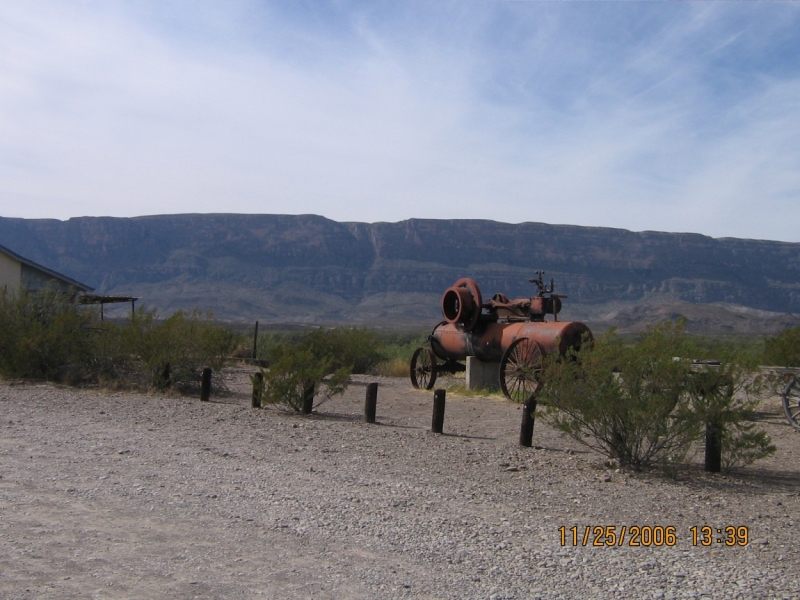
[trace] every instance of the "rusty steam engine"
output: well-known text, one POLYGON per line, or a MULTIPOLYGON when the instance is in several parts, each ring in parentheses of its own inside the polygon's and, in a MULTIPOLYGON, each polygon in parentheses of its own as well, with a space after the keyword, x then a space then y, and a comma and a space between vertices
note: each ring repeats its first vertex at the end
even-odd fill
POLYGON ((537 271, 537 278, 529 280, 539 288, 535 297, 510 300, 503 294, 495 294, 490 301, 484 302, 478 284, 472 279, 460 279, 444 292, 441 302, 442 313, 445 320, 436 326, 429 337, 430 347, 418 347, 411 358, 410 371, 412 385, 416 388, 430 389, 434 386, 438 372, 459 372, 467 368, 460 362, 471 356, 488 363, 499 363, 499 385, 507 398, 524 403, 536 394, 541 384, 541 364, 544 357, 555 352, 564 357, 570 349, 580 350, 581 344, 592 339, 591 331, 584 323, 557 321, 564 296, 554 293, 554 283, 552 278, 548 286, 543 280, 544 271, 537 271), (553 315, 553 321, 545 321, 547 315, 553 315))

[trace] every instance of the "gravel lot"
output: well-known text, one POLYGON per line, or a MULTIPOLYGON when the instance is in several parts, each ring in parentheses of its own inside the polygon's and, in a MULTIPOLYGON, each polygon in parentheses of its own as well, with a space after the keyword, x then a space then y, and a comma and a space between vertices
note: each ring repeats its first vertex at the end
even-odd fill
POLYGON ((538 420, 532 449, 518 447, 520 408, 499 398, 447 396, 444 436, 429 433, 433 393, 414 391, 405 379, 361 378, 341 397, 320 406, 318 414, 306 418, 272 409, 250 409, 246 369, 226 372, 229 394, 214 396, 209 404, 190 398, 73 389, 44 384, 0 384, 0 598, 518 598, 800 598, 800 558, 797 522, 800 517, 800 434, 785 422, 777 396, 763 403, 762 421, 778 448, 776 456, 731 475, 706 475, 699 468, 676 479, 618 472, 538 420), (676 546, 603 546, 581 545, 586 526, 675 526, 676 546), (691 526, 718 528, 748 526, 749 545, 692 546, 691 526), (378 425, 362 423, 365 384, 379 380, 378 425), (578 545, 573 547, 571 531, 562 547, 560 527, 578 527, 578 545))

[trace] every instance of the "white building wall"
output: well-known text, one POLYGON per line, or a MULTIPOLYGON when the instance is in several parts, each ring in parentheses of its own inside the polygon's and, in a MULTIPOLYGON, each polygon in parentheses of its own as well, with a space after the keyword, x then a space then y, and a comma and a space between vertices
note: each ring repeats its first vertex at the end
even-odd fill
POLYGON ((21 284, 22 270, 22 266, 20 262, 0 251, 0 291, 17 292, 21 284))

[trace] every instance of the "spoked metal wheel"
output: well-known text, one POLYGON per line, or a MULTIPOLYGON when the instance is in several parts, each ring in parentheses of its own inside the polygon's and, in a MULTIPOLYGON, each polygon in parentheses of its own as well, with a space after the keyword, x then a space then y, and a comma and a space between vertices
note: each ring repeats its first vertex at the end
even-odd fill
POLYGON ((785 413, 788 420, 795 428, 800 429, 800 377, 796 375, 791 380, 786 387, 782 396, 782 402, 785 413))
POLYGON ((412 356, 410 367, 410 376, 413 387, 417 389, 432 389, 435 383, 437 374, 437 365, 435 356, 431 349, 424 347, 418 347, 412 356))
POLYGON ((542 347, 534 340, 529 338, 520 338, 512 343, 503 355, 500 365, 500 383, 502 391, 507 398, 516 402, 525 402, 535 396, 541 385, 541 366, 543 355, 542 347))

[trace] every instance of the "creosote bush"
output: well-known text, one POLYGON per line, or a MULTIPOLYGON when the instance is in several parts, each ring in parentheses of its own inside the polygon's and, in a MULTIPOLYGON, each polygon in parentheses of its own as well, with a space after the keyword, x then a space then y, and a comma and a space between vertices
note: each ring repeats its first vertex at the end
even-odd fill
POLYGON ((766 434, 755 430, 752 420, 762 382, 760 377, 753 377, 754 365, 734 354, 723 358, 720 366, 696 365, 690 360, 698 356, 698 351, 684 335, 682 325, 663 324, 650 329, 633 344, 623 344, 613 331, 566 360, 550 356, 545 365, 545 384, 539 397, 547 406, 546 413, 556 428, 569 434, 579 442, 617 460, 624 465, 637 470, 659 465, 668 470, 686 461, 693 444, 704 436, 706 422, 714 422, 721 428, 724 462, 729 467, 749 463, 774 451, 766 434))
POLYGON ((239 341, 236 334, 214 323, 210 312, 204 315, 198 310, 188 313, 180 310, 164 320, 158 320, 155 311, 147 311, 143 308, 138 310, 121 326, 110 324, 102 328, 105 339, 118 339, 110 346, 116 350, 115 362, 137 379, 138 386, 163 389, 172 386, 185 389, 198 386, 203 368, 210 367, 214 370, 220 370, 239 341))
POLYGON ((34 379, 71 383, 78 383, 87 376, 86 369, 93 355, 92 327, 94 320, 93 312, 81 310, 70 302, 67 295, 53 288, 47 288, 38 292, 0 293, 0 376, 7 378, 34 379))
POLYGON ((351 371, 348 367, 333 369, 333 362, 330 358, 317 356, 313 351, 298 344, 287 344, 273 349, 273 361, 268 369, 262 372, 264 384, 261 397, 261 403, 279 404, 298 412, 302 410, 306 394, 311 393, 317 397, 317 405, 332 397, 343 393, 349 384, 351 371))
POLYGON ((784 331, 775 337, 766 339, 763 362, 764 360, 764 364, 777 366, 796 367, 800 367, 800 327, 795 327, 784 331))
POLYGON ((689 379, 688 394, 691 400, 692 413, 691 417, 703 425, 708 424, 712 427, 717 427, 721 438, 722 466, 726 470, 749 464, 774 452, 775 448, 765 431, 757 429, 755 422, 755 409, 760 399, 760 394, 767 386, 767 379, 757 371, 757 365, 735 353, 723 357, 719 366, 705 367, 694 371, 689 379))
POLYGON ((202 315, 196 311, 189 314, 179 311, 165 320, 158 320, 156 313, 142 307, 122 325, 101 321, 97 309, 76 306, 67 295, 54 289, 46 289, 42 291, 0 295, 0 376, 7 378, 38 379, 69 383, 96 383, 113 387, 164 388, 172 386, 183 390, 199 384, 200 373, 206 365, 218 370, 238 341, 238 336, 211 321, 211 315, 202 315))
POLYGON ((315 331, 268 344, 264 352, 270 368, 263 371, 264 383, 261 403, 280 404, 298 412, 302 410, 305 394, 313 389, 317 396, 317 405, 335 395, 343 393, 349 384, 351 373, 364 373, 373 368, 382 360, 381 343, 376 333, 366 329, 348 328, 316 329, 315 331))
POLYGON ((383 376, 409 378, 409 366, 412 355, 417 348, 428 343, 429 332, 407 331, 405 332, 387 332, 382 335, 384 345, 382 350, 383 360, 376 369, 377 373, 383 376))
POLYGON ((384 343, 379 334, 372 330, 353 327, 341 327, 339 328, 320 328, 304 332, 293 331, 260 335, 259 339, 258 358, 266 360, 270 364, 274 362, 279 354, 284 353, 288 347, 312 349, 316 356, 329 356, 338 367, 349 366, 354 374, 363 374, 369 372, 385 359, 384 350, 384 343))

